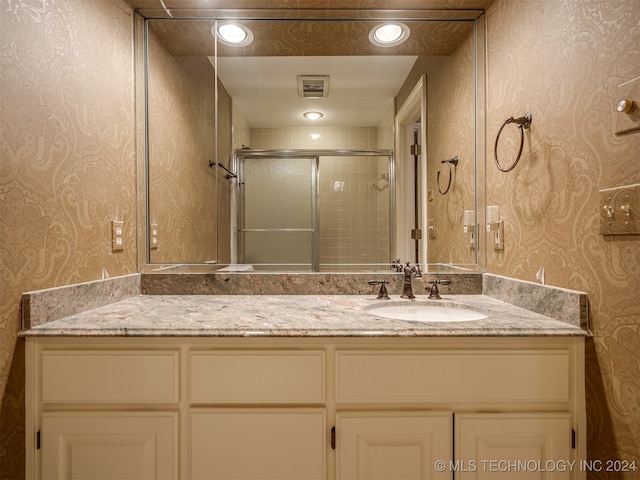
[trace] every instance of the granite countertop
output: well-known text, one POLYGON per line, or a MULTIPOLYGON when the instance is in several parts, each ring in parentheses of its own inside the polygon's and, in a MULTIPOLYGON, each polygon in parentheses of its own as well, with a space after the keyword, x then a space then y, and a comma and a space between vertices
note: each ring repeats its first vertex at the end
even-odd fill
POLYGON ((447 295, 441 300, 428 300, 426 296, 417 296, 415 300, 403 300, 396 297, 389 301, 377 300, 372 295, 136 295, 117 302, 91 309, 32 327, 22 332, 21 336, 138 337, 247 337, 254 336, 277 337, 402 337, 471 336, 588 336, 588 331, 579 326, 542 315, 484 295, 447 295), (460 322, 421 322, 383 318, 368 313, 367 308, 379 305, 388 305, 415 302, 449 307, 462 306, 488 315, 486 319, 460 322))

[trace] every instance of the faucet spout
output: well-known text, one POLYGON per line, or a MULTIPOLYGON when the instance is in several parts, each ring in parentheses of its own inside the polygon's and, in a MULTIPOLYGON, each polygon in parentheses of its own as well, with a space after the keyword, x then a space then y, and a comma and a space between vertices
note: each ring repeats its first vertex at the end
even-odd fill
POLYGON ((406 265, 403 270, 404 276, 403 292, 400 298, 411 299, 416 298, 412 291, 412 274, 417 274, 420 270, 414 266, 410 266, 410 262, 406 262, 406 265))

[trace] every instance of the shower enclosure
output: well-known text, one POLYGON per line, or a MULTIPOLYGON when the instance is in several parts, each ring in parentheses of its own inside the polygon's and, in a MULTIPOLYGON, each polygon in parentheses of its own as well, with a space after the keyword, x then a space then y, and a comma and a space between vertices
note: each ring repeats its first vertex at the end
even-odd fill
POLYGON ((388 150, 363 151, 345 150, 249 150, 243 149, 234 151, 234 164, 238 177, 238 186, 235 198, 236 224, 232 229, 236 238, 231 240, 237 247, 234 257, 236 263, 250 265, 257 270, 283 269, 295 271, 329 271, 388 270, 391 261, 394 190, 393 185, 394 164, 392 152, 388 150))

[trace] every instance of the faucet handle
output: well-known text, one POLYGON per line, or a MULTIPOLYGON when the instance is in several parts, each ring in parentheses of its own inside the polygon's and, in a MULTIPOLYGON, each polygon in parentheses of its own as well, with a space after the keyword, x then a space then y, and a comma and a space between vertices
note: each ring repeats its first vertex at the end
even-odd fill
POLYGON ((369 280, 368 283, 370 285, 380 285, 380 289, 378 294, 377 299, 389 300, 390 298, 388 294, 386 286, 389 282, 385 280, 369 280))
POLYGON ((430 293, 428 297, 430 299, 441 299, 441 297, 439 291, 438 285, 449 285, 452 283, 451 280, 445 279, 441 280, 437 279, 432 279, 434 280, 429 280, 427 283, 431 284, 432 286, 430 290, 430 293))
POLYGON ((402 262, 399 258, 392 261, 391 268, 397 272, 402 272, 403 268, 402 266, 402 262))

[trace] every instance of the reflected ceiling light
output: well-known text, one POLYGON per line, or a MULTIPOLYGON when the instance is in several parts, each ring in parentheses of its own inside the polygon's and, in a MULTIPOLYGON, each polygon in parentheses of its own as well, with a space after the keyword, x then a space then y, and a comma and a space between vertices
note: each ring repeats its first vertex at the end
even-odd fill
POLYGON ((383 47, 389 47, 397 45, 406 41, 410 34, 409 28, 405 25, 401 23, 388 23, 379 26, 372 29, 369 35, 369 40, 375 45, 383 47))
POLYGON ((310 120, 316 120, 323 117, 323 114, 320 112, 315 111, 311 111, 303 114, 304 117, 310 120))
POLYGON ((321 135, 318 133, 311 133, 310 135, 311 139, 315 140, 319 139, 321 135))
POLYGON ((231 22, 225 22, 223 23, 218 23, 216 36, 222 44, 229 46, 245 46, 249 44, 253 41, 253 33, 246 26, 231 22))

